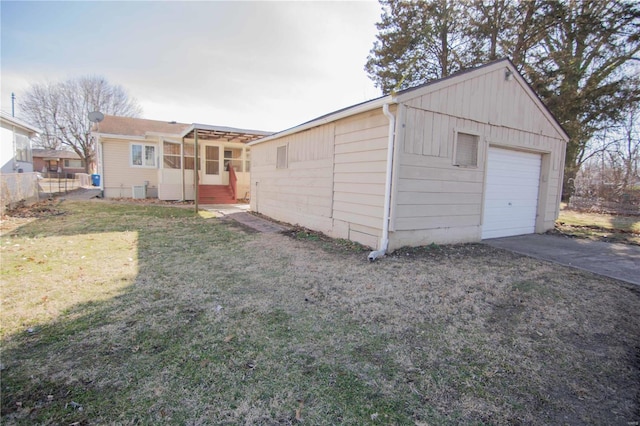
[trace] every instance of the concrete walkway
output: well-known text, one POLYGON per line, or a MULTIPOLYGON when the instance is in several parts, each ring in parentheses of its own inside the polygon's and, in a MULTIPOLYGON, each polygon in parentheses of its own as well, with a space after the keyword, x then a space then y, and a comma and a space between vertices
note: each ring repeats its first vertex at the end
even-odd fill
POLYGON ((540 259, 549 261, 598 274, 630 283, 640 285, 640 246, 594 241, 547 234, 533 234, 527 235, 486 240, 482 243, 499 248, 540 259))
POLYGON ((279 233, 288 230, 289 228, 277 223, 249 213, 249 205, 245 204, 220 204, 218 205, 203 205, 199 206, 200 209, 210 211, 233 220, 257 231, 263 233, 279 233))
POLYGON ((76 189, 65 194, 59 194, 59 198, 64 198, 70 200, 89 200, 97 197, 101 194, 101 190, 98 188, 85 188, 81 187, 81 188, 76 189))

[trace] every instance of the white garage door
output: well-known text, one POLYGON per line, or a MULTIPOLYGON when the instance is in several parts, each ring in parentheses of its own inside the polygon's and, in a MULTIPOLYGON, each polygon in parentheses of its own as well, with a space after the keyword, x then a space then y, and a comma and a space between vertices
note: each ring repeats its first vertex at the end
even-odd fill
POLYGON ((535 229, 541 161, 541 155, 490 147, 488 152, 487 175, 482 231, 483 239, 535 233, 535 229))

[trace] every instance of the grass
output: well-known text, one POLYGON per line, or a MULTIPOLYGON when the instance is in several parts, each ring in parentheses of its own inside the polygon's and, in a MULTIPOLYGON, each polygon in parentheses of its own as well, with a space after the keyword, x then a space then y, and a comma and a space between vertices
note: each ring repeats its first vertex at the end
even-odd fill
POLYGON ((567 209, 565 206, 560 212, 556 226, 556 230, 564 234, 576 237, 638 245, 640 245, 640 217, 636 216, 615 215, 596 213, 583 212, 567 209))
POLYGON ((297 230, 289 235, 246 233, 232 222, 196 215, 190 210, 169 207, 117 204, 100 201, 57 204, 2 236, 2 424, 14 424, 368 424, 625 424, 636 422, 640 414, 638 400, 640 321, 640 291, 619 282, 475 244, 401 250, 375 263, 368 263, 364 249, 297 230))

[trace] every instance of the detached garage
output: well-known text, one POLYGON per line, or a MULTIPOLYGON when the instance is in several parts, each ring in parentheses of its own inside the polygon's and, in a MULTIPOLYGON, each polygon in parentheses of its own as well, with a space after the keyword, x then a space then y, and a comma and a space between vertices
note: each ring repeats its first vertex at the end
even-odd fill
POLYGON ((546 231, 553 228, 559 210, 565 150, 568 136, 511 63, 505 59, 459 73, 446 78, 337 111, 268 137, 252 142, 251 209, 279 220, 323 232, 333 237, 349 239, 376 248, 379 254, 404 246, 477 241, 484 239, 546 231))

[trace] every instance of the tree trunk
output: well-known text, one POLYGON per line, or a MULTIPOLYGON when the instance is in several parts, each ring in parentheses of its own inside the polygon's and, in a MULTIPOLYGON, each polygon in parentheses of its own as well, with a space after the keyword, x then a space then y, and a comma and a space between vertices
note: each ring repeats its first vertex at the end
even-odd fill
POLYGON ((571 197, 575 191, 575 178, 579 169, 578 167, 565 165, 565 169, 563 179, 562 196, 561 198, 563 202, 569 202, 571 197))

